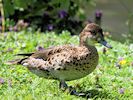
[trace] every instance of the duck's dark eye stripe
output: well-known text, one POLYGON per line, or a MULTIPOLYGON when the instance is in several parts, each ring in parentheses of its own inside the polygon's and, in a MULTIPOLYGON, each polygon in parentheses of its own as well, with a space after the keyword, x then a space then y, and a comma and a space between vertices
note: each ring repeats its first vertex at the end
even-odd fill
POLYGON ((94 35, 96 35, 96 32, 93 32, 94 35))
POLYGON ((96 32, 94 30, 90 30, 92 31, 88 31, 90 32, 94 35, 96 35, 96 32))
POLYGON ((94 30, 90 32, 94 34, 92 35, 96 35, 96 33, 94 30))

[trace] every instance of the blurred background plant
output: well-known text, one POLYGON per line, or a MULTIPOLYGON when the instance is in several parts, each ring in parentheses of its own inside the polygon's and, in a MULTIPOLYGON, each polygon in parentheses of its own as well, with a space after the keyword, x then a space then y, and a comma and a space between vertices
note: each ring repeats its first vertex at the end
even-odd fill
POLYGON ((125 9, 128 13, 127 17, 128 16, 126 23, 126 24, 128 28, 128 33, 130 33, 126 36, 133 39, 133 37, 130 35, 133 35, 133 27, 132 29, 133 25, 133 12, 131 8, 130 10, 130 6, 126 5, 124 1, 119 0, 120 4, 124 7, 122 8, 126 8, 125 9))
POLYGON ((4 32, 5 30, 5 25, 4 27, 5 23, 5 19, 4 12, 3 4, 2 0, 0 0, 0 31, 4 32))
POLYGON ((86 18, 85 13, 83 7, 86 2, 92 5, 94 1, 92 0, 84 0, 84 2, 81 0, 29 0, 25 1, 21 0, 3 0, 3 4, 5 16, 6 21, 5 23, 6 31, 15 30, 20 30, 18 29, 17 28, 17 23, 22 22, 20 23, 24 25, 20 25, 26 27, 28 26, 28 24, 35 29, 39 29, 38 28, 42 31, 46 31, 46 30, 50 31, 53 30, 57 32, 57 33, 61 33, 62 30, 67 30, 74 34, 81 30, 83 26, 83 22, 86 18))
POLYGON ((61 30, 67 30, 71 32, 71 34, 78 34, 87 22, 95 22, 103 27, 105 32, 104 33, 111 36, 112 39, 123 42, 128 37, 131 41, 133 38, 133 29, 132 31, 133 23, 133 17, 132 6, 129 4, 132 4, 132 0, 125 1, 123 0, 117 0, 119 1, 114 0, 110 1, 106 0, 99 0, 101 1, 95 0, 44 0, 29 0, 24 2, 23 0, 5 0, 1 1, 0 6, 1 10, 0 25, 0 30, 11 31, 19 31, 24 29, 28 27, 32 27, 29 29, 35 30, 39 30, 44 32, 47 31, 54 31, 59 34, 63 31, 61 30), (1 26, 6 26, 4 30, 4 27, 1 26), (102 24, 101 22, 102 19, 102 24))

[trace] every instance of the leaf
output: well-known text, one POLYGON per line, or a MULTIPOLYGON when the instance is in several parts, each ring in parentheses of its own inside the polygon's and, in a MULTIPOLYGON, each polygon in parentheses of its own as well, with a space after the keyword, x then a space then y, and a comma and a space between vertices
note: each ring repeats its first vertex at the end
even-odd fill
POLYGON ((10 3, 12 2, 9 0, 3 0, 3 5, 4 9, 5 17, 9 17, 7 16, 14 14, 14 5, 10 3))
POLYGON ((61 0, 60 4, 61 2, 61 7, 59 8, 64 9, 67 11, 69 7, 70 3, 70 1, 68 0, 61 0))
MULTIPOLYGON (((66 9, 65 10, 67 11, 69 7, 70 3, 70 1, 68 0, 53 0, 48 4, 53 5, 54 5, 58 4, 56 5, 60 4, 60 5, 59 9, 62 10, 66 9)), ((57 9, 57 8, 56 7, 56 9, 57 9)))
POLYGON ((26 9, 27 7, 27 1, 19 0, 14 0, 14 6, 19 9, 26 9))

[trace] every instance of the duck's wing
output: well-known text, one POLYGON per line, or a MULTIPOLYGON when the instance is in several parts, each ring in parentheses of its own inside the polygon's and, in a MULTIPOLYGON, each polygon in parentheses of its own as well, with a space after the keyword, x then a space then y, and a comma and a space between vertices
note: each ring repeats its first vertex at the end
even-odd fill
POLYGON ((24 60, 28 60, 30 58, 34 58, 34 60, 37 59, 41 59, 45 61, 51 56, 56 54, 59 53, 63 52, 64 51, 69 51, 67 50, 73 47, 69 45, 63 45, 65 46, 61 46, 51 47, 49 48, 44 50, 38 51, 31 53, 27 53, 17 54, 17 56, 24 56, 22 59, 18 59, 10 61, 9 61, 5 64, 21 64, 24 60))

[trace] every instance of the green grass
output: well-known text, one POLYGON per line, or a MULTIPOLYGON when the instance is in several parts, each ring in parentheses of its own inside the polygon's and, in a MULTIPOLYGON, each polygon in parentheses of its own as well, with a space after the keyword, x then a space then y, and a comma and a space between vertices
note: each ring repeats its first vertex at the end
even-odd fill
POLYGON ((4 80, 3 85, 1 81, 0 86, 0 100, 9 100, 7 99, 14 100, 46 100, 44 99, 51 100, 84 100, 87 98, 99 100, 133 100, 133 65, 130 64, 133 62, 133 47, 129 46, 130 44, 126 43, 122 44, 121 43, 110 40, 108 40, 109 42, 113 47, 113 49, 111 49, 107 50, 106 54, 103 54, 103 46, 99 45, 96 45, 97 48, 100 56, 99 64, 95 71, 89 75, 81 79, 73 81, 66 83, 75 87, 77 91, 81 92, 87 92, 85 93, 89 95, 85 97, 79 97, 71 95, 58 89, 58 86, 59 82, 55 80, 49 80, 44 78, 40 78, 32 73, 24 67, 23 66, 13 65, 10 66, 3 63, 7 62, 5 61, 11 60, 16 58, 15 54, 19 53, 23 53, 35 51, 37 46, 42 46, 45 48, 50 47, 48 46, 53 46, 65 44, 78 44, 78 36, 72 36, 67 32, 63 32, 62 34, 58 35, 57 35, 53 33, 47 33, 47 34, 36 32, 35 33, 23 31, 18 33, 13 32, 5 34, 4 36, 0 35, 0 79, 4 80), (119 60, 120 57, 123 57, 123 60, 119 60), (118 92, 121 90, 123 93, 118 92), (118 66, 119 64, 120 68, 118 66))

